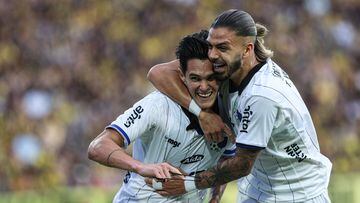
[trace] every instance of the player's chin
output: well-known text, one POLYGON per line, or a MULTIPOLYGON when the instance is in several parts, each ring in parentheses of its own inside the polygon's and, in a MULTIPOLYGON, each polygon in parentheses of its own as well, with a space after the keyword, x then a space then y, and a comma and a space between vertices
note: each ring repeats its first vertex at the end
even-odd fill
POLYGON ((214 106, 215 101, 215 97, 213 96, 212 96, 209 98, 204 98, 197 96, 198 98, 197 97, 197 102, 199 105, 201 109, 208 109, 212 108, 213 104, 214 106))

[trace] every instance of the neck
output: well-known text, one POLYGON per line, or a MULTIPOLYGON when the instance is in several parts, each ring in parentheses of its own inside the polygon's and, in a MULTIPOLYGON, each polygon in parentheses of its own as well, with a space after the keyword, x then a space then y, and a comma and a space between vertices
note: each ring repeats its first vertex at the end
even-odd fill
POLYGON ((259 65, 259 61, 257 61, 255 57, 250 61, 252 62, 245 63, 245 60, 244 62, 241 68, 240 68, 232 74, 230 78, 235 85, 239 86, 243 80, 248 74, 250 70, 254 68, 258 63, 259 65))

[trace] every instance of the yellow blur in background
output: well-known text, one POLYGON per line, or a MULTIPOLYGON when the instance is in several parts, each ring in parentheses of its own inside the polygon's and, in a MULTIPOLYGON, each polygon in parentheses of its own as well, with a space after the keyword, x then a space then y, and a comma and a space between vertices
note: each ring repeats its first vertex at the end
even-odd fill
MULTIPOLYGON (((114 1, 86 0, 14 0, 0 2, 0 202, 111 202, 113 196, 120 186, 124 172, 99 165, 87 159, 87 148, 90 142, 112 121, 135 102, 154 89, 146 79, 146 74, 153 65, 175 59, 175 47, 183 36, 209 27, 212 21, 220 12, 232 8, 242 9, 250 13, 256 21, 265 25, 270 31, 265 44, 275 52, 274 59, 292 78, 310 111, 317 131, 321 150, 334 164, 329 191, 333 202, 360 202, 360 197, 355 191, 359 188, 360 156, 360 34, 358 23, 360 19, 360 0, 307 0, 299 1, 277 0, 207 0, 161 0, 157 1, 143 0, 132 1, 120 0, 114 1)), ((237 187, 232 183, 226 191, 222 202, 233 202, 237 187)))

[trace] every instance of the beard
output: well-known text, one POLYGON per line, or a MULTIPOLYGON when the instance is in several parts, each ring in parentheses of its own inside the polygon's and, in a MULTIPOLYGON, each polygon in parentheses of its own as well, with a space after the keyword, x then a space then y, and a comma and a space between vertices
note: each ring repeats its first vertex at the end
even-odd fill
POLYGON ((241 68, 243 64, 242 57, 243 56, 238 55, 235 59, 235 60, 230 63, 229 64, 229 71, 228 73, 229 77, 235 72, 241 68))

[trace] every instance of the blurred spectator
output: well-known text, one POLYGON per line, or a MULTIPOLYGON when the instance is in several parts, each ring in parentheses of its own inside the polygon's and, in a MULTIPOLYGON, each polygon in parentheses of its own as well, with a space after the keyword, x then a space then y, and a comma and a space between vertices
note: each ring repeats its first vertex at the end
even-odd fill
POLYGON ((253 1, 221 0, 202 1, 194 0, 129 1, 39 0, 17 0, 15 1, 0 1, 0 130, 0 191, 45 188, 67 185, 89 185, 94 184, 106 187, 113 184, 120 184, 122 172, 104 168, 88 161, 86 150, 91 139, 102 131, 103 127, 135 101, 151 91, 152 87, 146 80, 146 73, 152 65, 173 59, 176 43, 184 35, 209 27, 212 20, 222 11, 231 7, 240 8, 252 14, 255 20, 266 25, 271 30, 267 40, 268 44, 275 52, 275 57, 282 67, 289 67, 287 71, 299 89, 313 116, 322 150, 334 163, 334 172, 346 172, 360 170, 360 140, 360 70, 358 66, 360 62, 360 32, 357 25, 360 20, 360 0, 308 0, 304 1, 268 0, 253 1))

